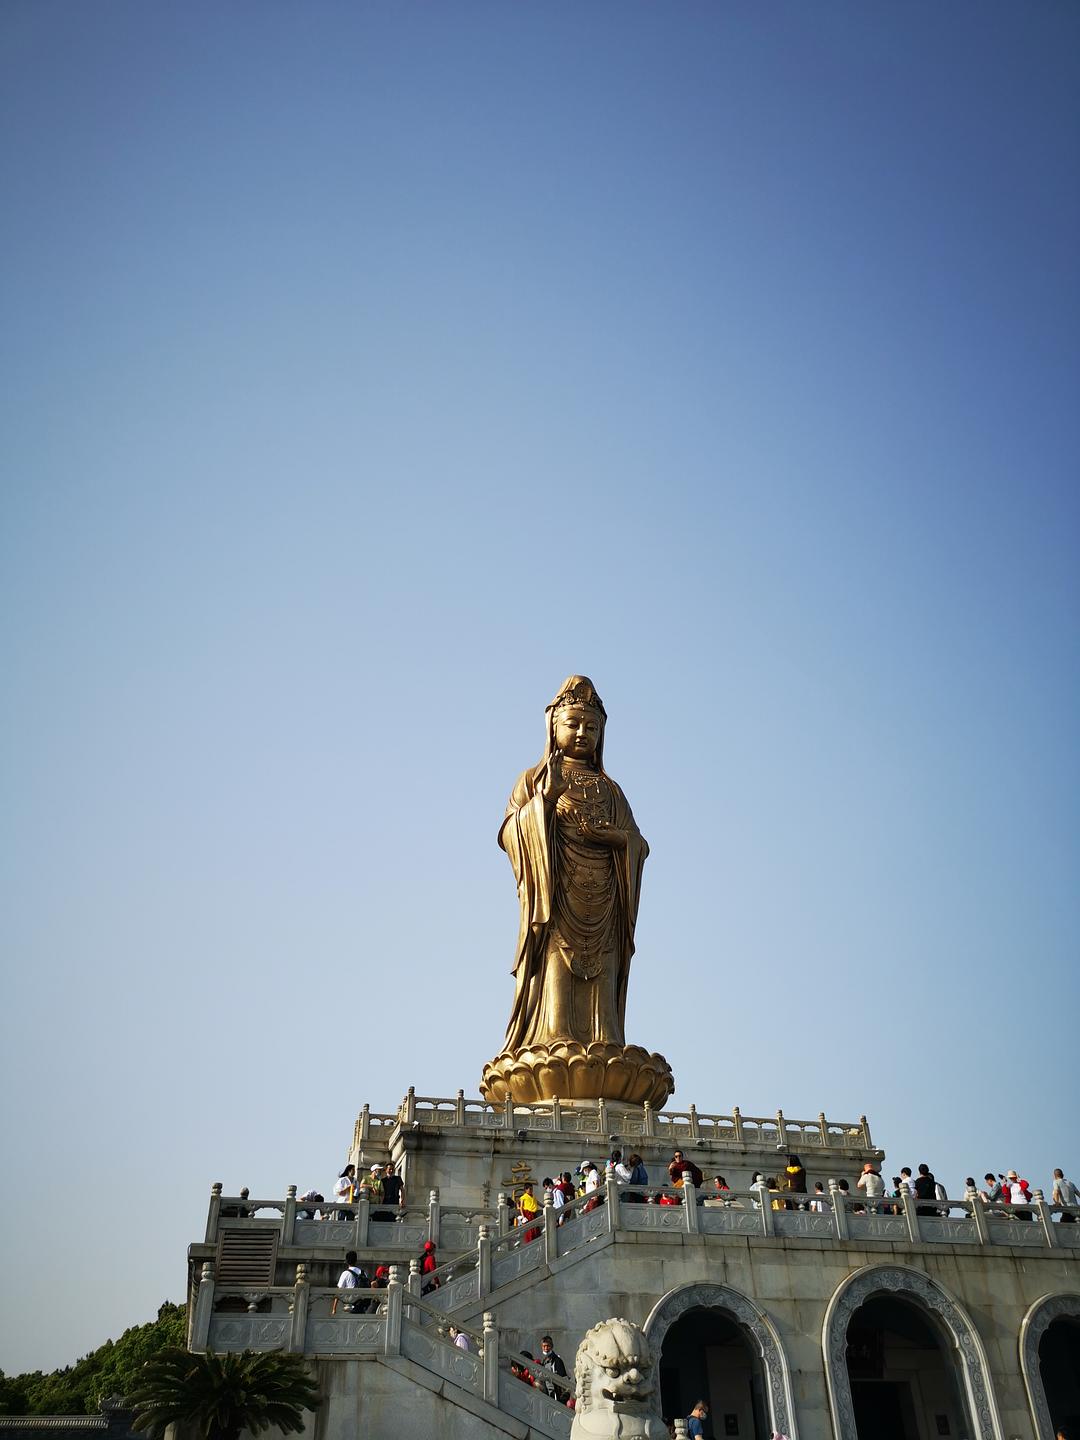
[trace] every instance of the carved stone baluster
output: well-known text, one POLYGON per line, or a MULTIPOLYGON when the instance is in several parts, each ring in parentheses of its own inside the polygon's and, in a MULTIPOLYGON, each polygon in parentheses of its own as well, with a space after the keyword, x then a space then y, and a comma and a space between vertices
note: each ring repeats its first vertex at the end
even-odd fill
POLYGON ((734 1136, 736 1141, 742 1145, 744 1137, 741 1112, 739 1106, 734 1106, 732 1116, 734 1127, 734 1136))
POLYGON ((499 1372, 499 1338, 493 1313, 487 1310, 483 1315, 483 1398, 492 1405, 498 1405, 499 1372))
POLYGON ((191 1351, 204 1354, 208 1345, 210 1324, 213 1311, 215 1285, 212 1263, 206 1260, 201 1268, 199 1285, 196 1294, 194 1319, 192 1328, 191 1351))
POLYGON ((429 1193, 427 1236, 437 1247, 440 1242, 441 1217, 439 1192, 438 1188, 432 1188, 429 1193))
POLYGON ((385 1318, 383 1353, 388 1356, 400 1355, 401 1349, 401 1339, 403 1304, 403 1289, 398 1265, 391 1265, 389 1272, 389 1277, 386 1293, 387 1312, 385 1318))
POLYGON ((482 1223, 479 1227, 477 1247, 478 1282, 478 1295, 481 1299, 491 1292, 491 1249, 492 1243, 488 1225, 482 1223))
POLYGON ((508 1233, 512 1227, 512 1218, 507 1195, 503 1192, 499 1192, 497 1198, 497 1235, 500 1237, 508 1233))
POLYGON ((545 1262, 550 1265, 557 1259, 557 1218, 550 1191, 544 1194, 543 1217, 543 1227, 545 1262))
POLYGON ((288 1348, 291 1353, 304 1354, 307 1321, 310 1302, 310 1290, 307 1265, 300 1262, 296 1268, 291 1310, 290 1338, 288 1348))
POLYGON ((281 1240, 282 1246, 292 1245, 294 1241, 294 1232, 296 1213, 296 1192, 297 1188, 295 1184, 287 1186, 285 1205, 282 1223, 282 1235, 281 1240))
POLYGON ((772 1196, 766 1189, 762 1189, 757 1192, 760 1198, 761 1210, 762 1233, 767 1236, 771 1236, 775 1233, 774 1218, 774 1213, 772 1209, 772 1196))
POLYGON ((860 1124, 862 1132, 862 1137, 863 1145, 868 1149, 873 1149, 869 1123, 866 1115, 860 1116, 860 1124))
POLYGON ((1057 1246, 1058 1240, 1056 1229, 1052 1221, 1052 1213, 1045 1200, 1044 1190, 1036 1188, 1032 1190, 1032 1198, 1035 1211, 1042 1227, 1047 1246, 1053 1248, 1057 1246))
POLYGON ((843 1193, 840 1189, 835 1179, 830 1178, 828 1182, 835 1234, 838 1240, 847 1240, 849 1236, 848 1214, 843 1193))
POLYGON ((643 1107, 644 1117, 643 1129, 645 1137, 653 1137, 655 1134, 655 1113, 652 1105, 650 1101, 646 1100, 643 1107))
POLYGON ((920 1226, 916 1203, 916 1197, 912 1195, 908 1187, 904 1184, 901 1188, 901 1197, 903 1204, 905 1217, 908 1229, 908 1237, 911 1243, 919 1244, 921 1240, 920 1226))
POLYGON ((782 1111, 778 1109, 776 1117, 777 1125, 777 1144, 787 1151, 787 1135, 785 1118, 782 1111))
POLYGON ((613 1174, 609 1173, 605 1179, 605 1192, 607 1212, 607 1230, 609 1234, 619 1228, 620 1222, 620 1206, 618 1185, 613 1174))
POLYGON ((818 1121, 821 1145, 823 1149, 828 1146, 828 1130, 826 1118, 824 1112, 819 1112, 818 1121))
POLYGON ((464 1093, 464 1089, 459 1089, 457 1093, 455 1107, 455 1126, 462 1127, 466 1126, 466 1110, 464 1093))
POLYGON ((218 1236, 218 1226, 222 1188, 222 1182, 216 1182, 212 1185, 205 1236, 205 1243, 209 1244, 216 1243, 218 1236))
POLYGON ((684 1171, 682 1191, 687 1233, 697 1234, 699 1230, 699 1220, 697 1200, 698 1192, 690 1173, 684 1171))
POLYGON ((965 1192, 965 1198, 975 1229, 979 1245, 985 1245, 989 1243, 988 1222, 986 1212, 977 1190, 969 1187, 965 1192))

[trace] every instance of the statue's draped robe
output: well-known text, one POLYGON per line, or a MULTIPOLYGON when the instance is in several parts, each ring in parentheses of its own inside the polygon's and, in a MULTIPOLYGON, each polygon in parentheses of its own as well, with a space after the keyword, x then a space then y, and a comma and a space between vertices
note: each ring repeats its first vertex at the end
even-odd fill
POLYGON ((609 846, 584 838, 575 822, 572 795, 547 812, 538 786, 548 766, 543 763, 521 774, 513 790, 499 838, 515 872, 520 909, 520 926, 515 966, 515 999, 504 1046, 507 1052, 567 1040, 624 1045, 625 1003, 642 871, 648 849, 621 789, 603 772, 590 772, 592 800, 586 808, 594 821, 599 815, 628 835, 626 848, 609 846))

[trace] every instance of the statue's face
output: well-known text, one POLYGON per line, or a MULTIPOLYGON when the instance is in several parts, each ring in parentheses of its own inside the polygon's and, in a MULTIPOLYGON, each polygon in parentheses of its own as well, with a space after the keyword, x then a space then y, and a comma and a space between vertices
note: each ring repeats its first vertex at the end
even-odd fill
POLYGON ((595 759, 601 735, 601 717, 593 711, 576 707, 566 707, 557 712, 555 718, 555 743, 559 750, 575 759, 590 761, 595 759))

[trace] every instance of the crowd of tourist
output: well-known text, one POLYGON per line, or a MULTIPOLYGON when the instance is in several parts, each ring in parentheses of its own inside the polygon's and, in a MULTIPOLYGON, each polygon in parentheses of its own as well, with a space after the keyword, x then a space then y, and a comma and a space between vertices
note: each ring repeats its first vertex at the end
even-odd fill
MULTIPOLYGON (((577 1209, 584 1214, 604 1203, 606 1179, 613 1179, 621 1202, 646 1203, 650 1176, 641 1154, 612 1150, 602 1170, 593 1160, 581 1160, 576 1169, 542 1179, 540 1199, 531 1180, 518 1185, 514 1201, 514 1224, 523 1228, 522 1243, 539 1238, 542 1207, 548 1200, 558 1213, 578 1199, 586 1202, 577 1209)), ((949 1215, 948 1191, 926 1163, 904 1168, 888 1182, 871 1160, 865 1162, 855 1184, 854 1211, 901 1214, 905 1193, 914 1198, 918 1215, 949 1215)), ((805 1168, 798 1154, 790 1154, 784 1167, 771 1176, 755 1170, 749 1188, 751 1205, 779 1210, 795 1208, 819 1212, 832 1209, 827 1187, 819 1180, 809 1192, 805 1168)), ((360 1177, 351 1163, 340 1173, 333 1188, 335 1201, 351 1206, 366 1195, 373 1220, 392 1221, 406 1204, 405 1186, 393 1162, 374 1164, 360 1177)), ((694 1185, 699 1205, 711 1201, 735 1207, 744 1205, 719 1172, 708 1183, 700 1168, 676 1148, 660 1185, 653 1188, 652 1199, 659 1205, 681 1205, 686 1184, 694 1185)), ((1032 1186, 1014 1168, 1006 1172, 986 1172, 981 1188, 972 1176, 966 1177, 964 1200, 978 1199, 992 1215, 1034 1220, 1032 1186)), ((351 1211, 334 1209, 314 1188, 298 1196, 298 1219, 350 1218, 351 1211)), ((1080 1201, 1078 1187, 1057 1168, 1044 1195, 1053 1207, 1075 1207, 1080 1201)), ((248 1216, 247 1189, 242 1190, 239 1204, 231 1204, 222 1214, 248 1216)), ((850 1181, 840 1177, 835 1184, 841 1197, 851 1197, 850 1181)), ((1059 1213, 1061 1223, 1075 1223, 1075 1214, 1059 1213)), ((569 1213, 557 1216, 560 1224, 571 1218, 569 1213)))

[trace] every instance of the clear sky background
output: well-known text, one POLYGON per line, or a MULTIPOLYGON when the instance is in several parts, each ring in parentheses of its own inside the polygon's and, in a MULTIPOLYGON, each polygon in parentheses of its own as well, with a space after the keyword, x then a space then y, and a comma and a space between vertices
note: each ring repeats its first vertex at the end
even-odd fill
POLYGON ((211 1181, 265 1195, 333 1183, 361 1103, 391 1111, 405 1092, 472 1095, 509 1017, 517 911, 511 872, 494 839, 513 778, 541 755, 544 707, 568 672, 591 674, 610 711, 606 757, 650 843, 627 1018, 628 1039, 668 1054, 677 1075, 676 1107, 870 1119, 890 1170, 926 1159, 954 1192, 966 1174, 1016 1166, 1036 1184, 1080 1168, 1075 1102, 1080 840, 1077 455, 1080 438, 1080 7, 1063 3, 409 3, 8 3, 0 10, 2 614, 3 1258, 1 1366, 9 1372, 65 1363, 184 1294, 186 1244, 201 1235, 211 1181))

